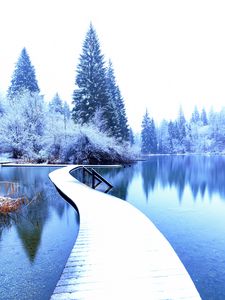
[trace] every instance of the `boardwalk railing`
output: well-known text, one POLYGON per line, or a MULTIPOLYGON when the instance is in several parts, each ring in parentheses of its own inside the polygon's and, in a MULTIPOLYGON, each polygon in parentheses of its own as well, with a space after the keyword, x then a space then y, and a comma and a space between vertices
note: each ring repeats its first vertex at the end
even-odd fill
POLYGON ((109 187, 103 192, 108 193, 113 187, 114 186, 110 183, 95 170, 96 169, 91 168, 89 169, 83 166, 82 169, 83 170, 82 177, 82 181, 85 185, 86 183, 86 174, 89 174, 91 177, 91 186, 94 190, 95 189, 103 182, 109 187))

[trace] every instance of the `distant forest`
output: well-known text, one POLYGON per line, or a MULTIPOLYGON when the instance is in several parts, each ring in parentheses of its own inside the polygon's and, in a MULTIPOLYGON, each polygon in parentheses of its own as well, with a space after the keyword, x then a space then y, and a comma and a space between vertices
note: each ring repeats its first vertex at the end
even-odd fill
POLYGON ((181 108, 180 108, 178 116, 175 121, 169 121, 163 120, 157 129, 155 125, 154 119, 150 117, 148 112, 146 111, 142 121, 141 144, 141 150, 143 154, 156 153, 162 154, 191 153, 225 153, 225 107, 219 112, 215 112, 212 110, 207 114, 204 108, 199 112, 196 106, 189 121, 188 119, 187 121, 181 108))

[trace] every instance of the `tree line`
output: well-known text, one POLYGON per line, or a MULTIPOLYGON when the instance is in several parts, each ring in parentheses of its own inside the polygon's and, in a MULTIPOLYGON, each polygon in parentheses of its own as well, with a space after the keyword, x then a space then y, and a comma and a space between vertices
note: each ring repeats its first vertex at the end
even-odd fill
POLYGON ((200 113, 196 105, 189 121, 185 117, 181 107, 176 120, 172 121, 163 120, 157 128, 155 125, 154 119, 150 117, 150 116, 147 110, 142 120, 141 143, 141 150, 143 154, 165 154, 188 153, 221 153, 225 152, 225 107, 219 112, 215 112, 212 108, 207 115, 205 108, 203 108, 200 113))
MULTIPOLYGON (((0 98, 0 152, 9 152, 15 158, 24 158, 42 161, 61 161, 78 163, 94 163, 128 161, 134 158, 136 150, 131 147, 134 143, 134 135, 128 123, 124 101, 115 76, 113 65, 111 61, 106 64, 95 29, 91 23, 83 43, 82 51, 76 71, 75 86, 72 97, 72 110, 67 102, 62 100, 57 92, 48 104, 42 95, 36 78, 35 69, 32 64, 26 48, 23 48, 14 70, 9 88, 5 97, 0 98)), ((201 114, 195 106, 190 120, 186 120, 181 107, 177 119, 173 121, 163 120, 158 128, 147 110, 143 117, 141 135, 140 152, 144 154, 156 154, 195 153, 216 152, 220 153, 225 151, 225 108, 217 113, 212 110, 207 114, 203 107, 201 114)))

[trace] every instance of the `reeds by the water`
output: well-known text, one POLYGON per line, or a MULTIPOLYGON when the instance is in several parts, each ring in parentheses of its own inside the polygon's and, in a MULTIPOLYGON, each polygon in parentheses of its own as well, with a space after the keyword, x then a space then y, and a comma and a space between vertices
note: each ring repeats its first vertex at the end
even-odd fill
POLYGON ((18 196, 19 194, 19 184, 16 182, 1 181, 0 184, 0 191, 2 195, 0 195, 0 213, 6 214, 10 212, 13 212, 17 210, 24 204, 28 203, 28 199, 26 197, 22 196, 18 196))

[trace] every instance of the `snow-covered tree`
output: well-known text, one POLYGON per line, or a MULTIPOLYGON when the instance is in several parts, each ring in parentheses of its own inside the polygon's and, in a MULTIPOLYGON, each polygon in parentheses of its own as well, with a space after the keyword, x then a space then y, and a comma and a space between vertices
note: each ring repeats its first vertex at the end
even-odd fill
POLYGON ((131 160, 135 158, 135 154, 133 154, 131 150, 123 145, 118 145, 115 139, 106 135, 105 133, 99 131, 93 124, 79 126, 81 125, 73 125, 75 126, 73 138, 72 137, 64 150, 63 161, 75 163, 81 163, 85 164, 90 163, 95 164, 113 162, 111 163, 126 162, 131 162, 131 160))
POLYGON ((141 151, 143 154, 156 153, 157 153, 157 140, 155 127, 154 120, 150 118, 147 109, 146 112, 144 116, 143 115, 142 126, 141 136, 142 142, 141 147, 141 151))
POLYGON ((199 112, 197 108, 197 105, 196 107, 195 105, 194 110, 191 117, 191 122, 196 124, 197 123, 200 121, 200 116, 199 112))
POLYGON ((169 143, 169 145, 170 152, 168 153, 177 153, 180 146, 179 141, 179 133, 177 121, 170 121, 168 124, 169 143))
POLYGON ((206 112, 204 108, 203 107, 200 118, 203 125, 204 126, 208 125, 208 120, 206 112))
POLYGON ((64 127, 65 131, 66 131, 68 123, 71 117, 70 107, 69 106, 67 102, 65 101, 64 100, 63 109, 63 113, 64 127))
POLYGON ((65 119, 69 120, 71 116, 70 108, 67 102, 65 101, 64 100, 63 107, 63 114, 65 118, 65 119))
POLYGON ((100 45, 98 39, 97 35, 91 23, 90 27, 86 35, 83 45, 82 53, 80 57, 80 61, 77 68, 76 84, 76 88, 73 94, 73 102, 74 106, 72 111, 72 115, 75 122, 81 124, 86 124, 90 122, 94 116, 97 109, 101 108, 104 116, 104 111, 108 103, 107 89, 106 82, 106 70, 105 66, 104 57, 101 53, 100 45))
POLYGON ((7 103, 7 107, 5 108, 5 112, 2 118, 2 124, 0 127, 0 137, 6 148, 10 149, 14 158, 23 157, 34 159, 38 158, 41 151, 43 147, 43 143, 42 138, 44 134, 45 122, 45 111, 43 98, 37 93, 35 93, 31 96, 29 92, 23 94, 20 96, 16 95, 15 101, 7 103))
POLYGON ((135 144, 134 135, 132 128, 130 126, 129 131, 129 137, 130 145, 133 146, 135 144))
POLYGON ((128 121, 127 119, 125 107, 123 98, 122 98, 120 90, 118 86, 117 85, 116 94, 116 98, 115 100, 116 104, 116 108, 118 112, 120 128, 120 133, 122 141, 129 141, 129 130, 128 121))
POLYGON ((17 95, 18 96, 19 96, 23 93, 25 93, 29 92, 31 95, 35 93, 39 93, 40 91, 38 84, 36 79, 35 70, 31 63, 28 53, 27 54, 26 48, 23 48, 19 58, 16 64, 14 72, 12 76, 11 84, 8 89, 7 95, 10 100, 15 99, 17 95))
POLYGON ((142 123, 141 140, 141 151, 143 154, 147 154, 150 153, 150 145, 151 141, 150 134, 150 125, 151 121, 147 109, 146 112, 143 118, 142 123))
POLYGON ((177 152, 182 153, 184 153, 186 150, 186 119, 185 119, 183 111, 181 107, 180 107, 177 120, 176 121, 177 125, 178 139, 177 152))
POLYGON ((171 143, 172 141, 170 139, 168 129, 168 122, 165 120, 163 120, 160 125, 159 129, 158 130, 158 152, 162 154, 171 153, 172 153, 171 148, 171 143))
POLYGON ((123 97, 122 99, 121 93, 119 87, 116 82, 113 66, 111 61, 109 61, 109 66, 108 66, 106 75, 107 89, 109 100, 112 104, 112 118, 111 116, 112 121, 109 122, 113 125, 111 125, 111 129, 114 133, 113 136, 122 141, 128 141, 129 139, 129 130, 125 107, 123 97))
POLYGON ((49 104, 49 108, 50 112, 53 112, 63 114, 63 103, 58 93, 56 93, 52 100, 49 104))
POLYGON ((107 90, 108 102, 109 102, 107 112, 105 109, 105 116, 101 116, 107 121, 107 126, 105 125, 107 127, 109 135, 113 136, 118 139, 121 138, 121 131, 119 119, 119 110, 116 103, 118 95, 117 94, 117 86, 113 67, 111 61, 109 61, 109 65, 106 72, 106 82, 107 90))

